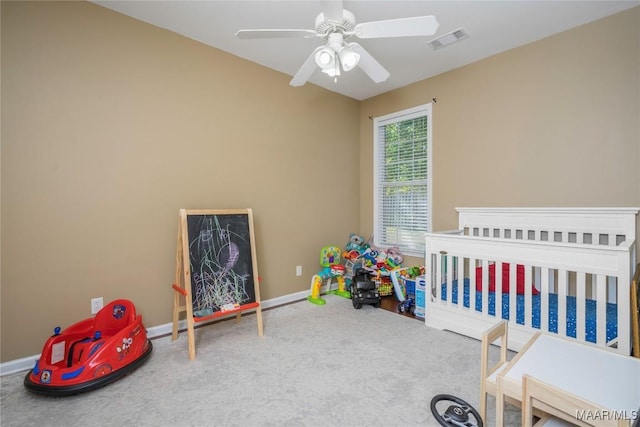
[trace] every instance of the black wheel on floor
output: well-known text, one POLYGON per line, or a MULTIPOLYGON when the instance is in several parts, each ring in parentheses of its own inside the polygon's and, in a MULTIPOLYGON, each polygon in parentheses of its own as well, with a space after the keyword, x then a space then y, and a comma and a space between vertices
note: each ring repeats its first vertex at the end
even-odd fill
POLYGON ((381 306, 381 302, 376 302, 378 303, 374 304, 375 309, 376 308, 380 308, 381 306))
POLYGON ((360 309, 362 308, 362 304, 360 303, 358 303, 354 300, 352 300, 353 307, 356 309, 360 309))
POLYGON ((404 303, 399 303, 397 307, 398 312, 400 313, 404 313, 405 311, 404 303))
POLYGON ((483 422, 478 412, 465 401, 455 396, 445 394, 441 394, 435 396, 431 401, 430 408, 437 422, 442 426, 449 427, 449 426, 460 427, 483 427, 483 422), (453 403, 441 414, 436 405, 441 402, 448 402, 453 403))

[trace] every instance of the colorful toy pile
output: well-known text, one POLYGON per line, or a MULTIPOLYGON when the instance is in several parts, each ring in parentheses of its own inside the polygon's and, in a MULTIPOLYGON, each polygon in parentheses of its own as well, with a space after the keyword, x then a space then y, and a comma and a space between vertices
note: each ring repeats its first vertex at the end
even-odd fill
POLYGON ((343 253, 343 258, 354 262, 362 261, 362 267, 375 271, 388 272, 401 266, 404 258, 398 247, 393 247, 384 249, 376 247, 366 242, 362 236, 352 233, 343 253))
MULTIPOLYGON (((399 249, 395 247, 384 249, 375 247, 365 241, 364 237, 351 232, 344 250, 336 246, 326 246, 321 249, 320 262, 322 269, 312 277, 310 294, 307 298, 309 302, 319 305, 323 305, 327 302, 320 297, 322 287, 326 284, 326 293, 331 293, 348 298, 352 297, 348 289, 352 287, 354 276, 359 268, 367 270, 377 284, 382 285, 384 275, 389 283, 389 272, 401 267, 404 258, 399 249), (339 286, 336 290, 330 290, 334 278, 339 286), (344 266, 340 263, 344 259, 344 266)), ((380 295, 391 295, 393 286, 387 282, 388 292, 380 295)))

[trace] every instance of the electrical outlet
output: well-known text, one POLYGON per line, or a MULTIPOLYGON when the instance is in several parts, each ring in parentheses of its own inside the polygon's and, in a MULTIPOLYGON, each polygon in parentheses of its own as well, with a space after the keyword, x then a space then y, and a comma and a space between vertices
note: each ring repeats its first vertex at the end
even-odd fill
POLYGON ((302 266, 298 265, 297 267, 296 265, 296 276, 301 276, 302 274, 302 266))
POLYGON ((91 314, 95 314, 103 308, 103 297, 97 297, 99 298, 95 298, 91 299, 91 314))

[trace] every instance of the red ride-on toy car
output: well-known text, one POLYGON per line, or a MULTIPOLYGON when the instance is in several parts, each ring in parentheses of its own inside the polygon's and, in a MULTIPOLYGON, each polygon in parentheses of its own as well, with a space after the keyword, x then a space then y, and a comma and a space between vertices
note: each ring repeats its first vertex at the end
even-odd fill
POLYGON ((24 385, 29 391, 52 396, 63 396, 77 394, 98 388, 114 381, 133 371, 147 359, 152 350, 152 343, 147 337, 146 329, 142 323, 142 315, 136 315, 135 305, 130 300, 120 299, 111 302, 100 310, 94 317, 80 321, 61 331, 59 327, 55 328, 54 334, 46 342, 40 357, 33 369, 25 376, 24 385))

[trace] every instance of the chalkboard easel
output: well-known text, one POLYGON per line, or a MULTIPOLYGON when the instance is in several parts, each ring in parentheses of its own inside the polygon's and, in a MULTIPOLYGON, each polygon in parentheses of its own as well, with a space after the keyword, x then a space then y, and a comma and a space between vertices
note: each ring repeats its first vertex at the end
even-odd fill
POLYGON ((189 356, 191 360, 195 359, 195 324, 233 314, 240 320, 242 312, 255 309, 259 336, 263 336, 263 328, 260 302, 259 283, 254 237, 252 209, 218 210, 192 210, 180 209, 176 257, 176 279, 173 285, 174 295, 172 341, 178 338, 178 323, 180 313, 186 312, 189 356), (184 297, 184 304, 180 303, 184 297))

